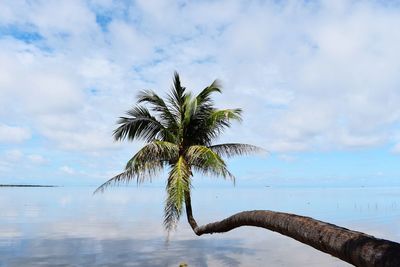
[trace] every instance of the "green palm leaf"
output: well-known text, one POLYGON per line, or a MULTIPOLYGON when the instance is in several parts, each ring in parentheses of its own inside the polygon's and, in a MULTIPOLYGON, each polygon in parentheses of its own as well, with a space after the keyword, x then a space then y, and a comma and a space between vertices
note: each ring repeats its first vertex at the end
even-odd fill
POLYGON ((191 173, 190 168, 183 156, 180 156, 177 162, 172 166, 169 176, 167 186, 167 196, 166 203, 164 211, 164 223, 165 227, 168 231, 173 230, 176 226, 181 214, 184 201, 185 193, 190 191, 190 179, 191 173))
POLYGON ((163 131, 166 131, 165 127, 153 116, 152 116, 147 108, 140 106, 136 106, 127 112, 128 117, 121 117, 118 121, 119 126, 113 133, 115 140, 124 140, 126 137, 128 140, 143 139, 147 141, 150 141, 161 135, 163 131))
POLYGON ((123 172, 113 177, 104 183, 95 190, 94 193, 95 194, 99 192, 103 192, 107 187, 112 186, 119 185, 124 182, 124 183, 128 184, 131 180, 136 179, 138 184, 142 183, 145 179, 150 179, 153 177, 163 169, 166 163, 162 161, 148 161, 142 164, 138 164, 133 167, 128 168, 123 172))
POLYGON ((167 163, 172 160, 178 158, 179 149, 177 145, 169 142, 161 141, 157 140, 150 143, 145 146, 134 155, 128 162, 125 167, 125 171, 113 177, 96 189, 95 193, 100 191, 104 191, 108 187, 112 185, 117 185, 123 182, 127 183, 133 179, 136 179, 138 185, 147 179, 151 179, 153 177, 162 170, 167 163))
POLYGON ((174 72, 173 86, 170 93, 167 98, 175 113, 175 116, 179 117, 179 119, 181 119, 183 115, 182 113, 183 107, 185 100, 185 92, 186 88, 181 85, 180 78, 177 72, 174 72))
POLYGON ((154 140, 154 141, 146 145, 141 149, 128 161, 126 165, 126 169, 127 169, 137 164, 143 163, 147 161, 158 161, 156 160, 169 161, 178 158, 179 148, 176 144, 166 141, 154 140))
POLYGON ((152 105, 152 110, 158 113, 158 114, 163 122, 163 125, 171 127, 177 127, 177 119, 171 111, 170 109, 161 97, 158 96, 154 91, 150 90, 143 90, 139 92, 138 97, 138 103, 147 103, 152 105))
POLYGON ((216 110, 213 112, 212 113, 209 118, 209 123, 212 125, 217 125, 220 123, 224 123, 227 125, 225 126, 230 126, 229 122, 232 120, 236 120, 240 122, 241 120, 241 114, 242 110, 240 109, 223 109, 221 110, 216 110))
POLYGON ((222 158, 215 152, 211 149, 205 146, 198 145, 190 146, 185 155, 186 155, 188 163, 193 166, 195 170, 207 175, 211 175, 218 176, 231 179, 234 181, 235 177, 231 174, 227 168, 226 164, 222 158))
POLYGON ((220 93, 222 92, 221 87, 221 86, 218 80, 215 80, 211 85, 205 88, 200 92, 196 98, 199 105, 205 105, 203 104, 211 105, 212 103, 211 97, 210 97, 212 93, 216 92, 220 93))
POLYGON ((221 144, 209 146, 209 148, 221 156, 231 157, 239 155, 248 155, 260 152, 264 151, 263 150, 263 149, 253 145, 236 143, 229 143, 225 144, 221 144))

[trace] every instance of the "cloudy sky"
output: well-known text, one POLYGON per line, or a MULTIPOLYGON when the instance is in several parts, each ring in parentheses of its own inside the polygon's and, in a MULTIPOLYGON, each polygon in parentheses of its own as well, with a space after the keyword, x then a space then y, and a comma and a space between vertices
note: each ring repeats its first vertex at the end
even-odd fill
POLYGON ((217 78, 222 81, 224 92, 215 98, 219 107, 240 107, 244 109, 244 122, 233 126, 218 142, 231 141, 250 143, 264 147, 270 154, 231 160, 229 164, 238 179, 238 185, 297 185, 301 184, 366 185, 391 185, 400 183, 400 3, 396 1, 305 1, 157 1, 149 0, 127 1, 95 0, 42 1, 0 0, 0 183, 46 183, 62 185, 97 185, 118 172, 142 143, 114 143, 111 134, 117 118, 134 104, 138 89, 152 89, 163 95, 170 88, 173 71, 178 71, 185 86, 196 93, 217 78))

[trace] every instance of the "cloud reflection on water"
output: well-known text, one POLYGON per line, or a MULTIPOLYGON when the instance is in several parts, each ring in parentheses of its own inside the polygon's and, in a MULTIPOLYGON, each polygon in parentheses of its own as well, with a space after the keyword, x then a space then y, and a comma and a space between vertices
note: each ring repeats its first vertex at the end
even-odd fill
MULTIPOLYGON (((162 227, 162 204, 164 200, 163 188, 115 188, 101 195, 92 196, 93 188, 65 188, 1 189, 0 200, 0 267, 29 266, 178 266, 182 261, 194 266, 350 266, 335 258, 281 235, 257 228, 245 227, 227 233, 198 237, 194 235, 184 219, 173 234, 169 245, 165 244, 165 234, 162 227)), ((221 219, 239 210, 261 208, 292 212, 318 218, 396 241, 400 241, 400 233, 396 227, 400 221, 400 196, 396 188, 354 189, 333 188, 329 189, 305 188, 262 188, 222 189, 200 188, 193 192, 194 208, 200 223, 221 219)))
POLYGON ((145 240, 141 239, 108 239, 100 240, 85 238, 67 238, 65 239, 43 239, 37 240, 33 239, 23 240, 18 251, 4 251, 0 252, 0 257, 6 265, 11 267, 16 266, 178 266, 180 262, 184 262, 189 263, 189 266, 208 266, 209 259, 226 266, 240 266, 240 261, 234 257, 244 254, 253 256, 256 252, 252 249, 244 248, 240 240, 222 239, 216 241, 208 240, 177 240, 167 247, 163 238, 149 239, 145 240))

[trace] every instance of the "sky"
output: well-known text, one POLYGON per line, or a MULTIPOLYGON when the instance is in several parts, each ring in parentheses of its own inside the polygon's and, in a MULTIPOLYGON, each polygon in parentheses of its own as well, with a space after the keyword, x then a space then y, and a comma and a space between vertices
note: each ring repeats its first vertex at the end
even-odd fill
MULTIPOLYGON (((126 162, 143 143, 114 142, 112 136, 117 118, 134 105, 139 90, 151 89, 164 96, 170 88, 174 71, 179 71, 183 85, 196 93, 218 78, 222 82, 224 91, 215 98, 218 108, 243 108, 243 122, 226 131, 216 142, 241 142, 262 146, 269 153, 229 160, 228 164, 237 179, 237 186, 317 186, 385 186, 400 185, 400 1, 305 1, 164 1, 144 0, 132 1, 90 0, 46 1, 0 0, 0 183, 22 183, 68 185, 98 185, 122 170, 126 162)), ((197 185, 232 184, 199 176, 197 185)), ((158 179, 155 184, 163 185, 166 179, 158 179)))

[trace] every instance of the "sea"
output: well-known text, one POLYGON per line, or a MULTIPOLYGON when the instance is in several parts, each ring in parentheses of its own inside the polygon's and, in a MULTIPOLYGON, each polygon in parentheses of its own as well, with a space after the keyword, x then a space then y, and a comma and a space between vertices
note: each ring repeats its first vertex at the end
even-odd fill
MULTIPOLYGON (((64 266, 181 266, 265 266, 351 266, 347 263, 283 235, 260 228, 252 227, 241 227, 226 233, 200 236, 196 236, 192 231, 183 213, 177 229, 169 234, 169 238, 163 227, 163 208, 165 201, 165 189, 161 186, 131 186, 110 188, 103 193, 93 194, 95 187, 86 186, 46 187, 37 188, 29 187, 0 187, 0 267, 41 266, 59 267, 64 266)), ((310 217, 400 243, 400 187, 268 187, 264 186, 250 187, 224 187, 200 186, 192 189, 193 212, 199 224, 203 224, 222 219, 240 211, 260 209, 293 213, 310 217)))

